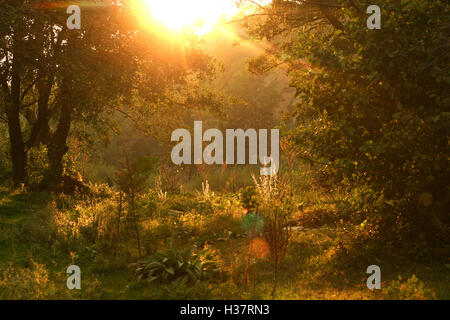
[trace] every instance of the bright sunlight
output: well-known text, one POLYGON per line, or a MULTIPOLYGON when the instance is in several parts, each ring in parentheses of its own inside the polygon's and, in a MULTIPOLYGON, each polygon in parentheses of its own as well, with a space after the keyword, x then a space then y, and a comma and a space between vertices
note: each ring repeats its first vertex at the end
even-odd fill
POLYGON ((173 30, 179 30, 188 27, 194 27, 198 35, 203 35, 211 32, 221 17, 230 17, 239 11, 234 0, 193 0, 189 1, 181 0, 144 0, 149 8, 153 17, 164 25, 173 30))

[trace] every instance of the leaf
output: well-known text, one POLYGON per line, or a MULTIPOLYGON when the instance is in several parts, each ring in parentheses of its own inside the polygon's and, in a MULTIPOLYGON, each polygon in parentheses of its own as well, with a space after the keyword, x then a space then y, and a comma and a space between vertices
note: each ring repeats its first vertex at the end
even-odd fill
POLYGON ((174 269, 170 267, 171 268, 168 268, 166 269, 167 273, 172 274, 170 275, 175 275, 174 269))

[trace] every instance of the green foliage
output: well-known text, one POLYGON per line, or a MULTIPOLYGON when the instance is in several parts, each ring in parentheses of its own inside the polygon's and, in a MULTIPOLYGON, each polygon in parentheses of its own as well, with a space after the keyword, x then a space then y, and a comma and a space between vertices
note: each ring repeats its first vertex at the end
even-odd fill
POLYGON ((17 3, 6 1, 0 2, 0 38, 3 49, 0 55, 0 70, 3 75, 0 96, 0 120, 6 122, 11 136, 10 145, 14 184, 18 186, 22 183, 27 183, 27 153, 30 148, 45 146, 48 150, 48 170, 42 186, 55 191, 63 173, 61 162, 64 156, 69 151, 68 142, 71 137, 88 146, 93 146, 95 140, 108 141, 108 135, 118 127, 117 123, 125 118, 148 133, 167 136, 168 132, 164 131, 179 126, 183 117, 191 107, 208 105, 217 109, 221 102, 210 90, 200 90, 200 83, 214 76, 215 65, 210 58, 201 52, 196 38, 187 35, 180 43, 171 41, 145 28, 137 17, 134 1, 108 1, 83 11, 81 30, 68 30, 66 26, 67 16, 59 5, 50 10, 43 10, 43 3, 34 0, 17 3))
POLYGON ((180 280, 185 283, 190 282, 195 282, 198 280, 205 280, 215 275, 219 272, 219 268, 212 252, 208 249, 195 252, 196 247, 190 247, 181 252, 173 247, 164 251, 158 252, 151 257, 139 263, 136 272, 138 280, 169 282, 180 280))
POLYGON ((43 181, 47 170, 48 170, 47 153, 47 147, 43 146, 39 148, 33 148, 28 151, 28 167, 29 183, 32 185, 37 185, 43 181))
POLYGON ((342 218, 342 214, 338 214, 334 211, 327 209, 323 209, 318 208, 313 210, 308 210, 301 213, 298 219, 299 224, 303 227, 311 228, 315 228, 320 227, 326 225, 333 226, 337 225, 341 222, 342 218))
MULTIPOLYGON (((302 3, 295 4, 299 12, 293 11, 295 26, 286 20, 287 30, 295 32, 297 39, 278 37, 284 45, 279 45, 277 54, 293 66, 291 75, 299 100, 294 116, 296 128, 290 132, 299 147, 300 156, 314 164, 318 172, 325 172, 335 185, 347 189, 347 210, 352 212, 357 224, 367 219, 368 239, 394 242, 415 241, 419 233, 431 245, 447 239, 450 235, 449 206, 449 183, 450 177, 448 145, 450 122, 449 112, 450 92, 448 31, 450 18, 450 6, 446 0, 404 1, 390 0, 382 2, 382 30, 369 30, 366 26, 367 15, 360 15, 351 1, 343 1, 342 10, 334 10, 323 18, 328 24, 322 28, 317 26, 302 3), (298 29, 298 25, 305 26, 308 32, 298 29)), ((311 12, 321 12, 322 6, 312 6, 311 12)), ((268 33, 265 22, 259 30, 268 33)), ((284 10, 282 6, 272 10, 284 10)))
POLYGON ((187 193, 183 194, 181 194, 170 198, 167 204, 168 208, 174 210, 182 212, 187 212, 199 207, 199 203, 197 197, 193 196, 193 194, 187 193))
POLYGON ((386 299, 397 300, 426 300, 435 298, 433 291, 425 287, 424 283, 418 279, 415 275, 413 275, 404 282, 401 276, 398 277, 398 280, 393 281, 385 288, 383 288, 383 295, 386 299))
MULTIPOLYGON (((199 213, 194 210, 172 216, 142 215, 139 224, 144 240, 146 252, 150 254, 158 250, 165 254, 154 260, 160 263, 170 256, 165 249, 172 251, 176 257, 165 262, 160 267, 160 278, 149 283, 145 280, 137 281, 130 280, 136 277, 136 257, 135 240, 132 236, 133 231, 121 216, 122 223, 118 224, 118 204, 106 186, 96 186, 89 197, 58 196, 45 193, 22 193, 17 190, 12 193, 0 188, 0 298, 5 299, 244 299, 253 298, 270 299, 273 286, 271 259, 257 259, 248 272, 251 287, 254 280, 253 271, 257 270, 256 277, 256 294, 252 296, 242 290, 242 276, 245 272, 248 255, 246 237, 240 234, 242 215, 236 196, 217 195, 214 201, 224 207, 213 215, 199 213), (203 250, 188 247, 197 244, 201 249, 207 240, 210 254, 203 255, 202 261, 214 261, 200 277, 192 281, 186 270, 177 270, 178 265, 186 261, 190 264, 189 270, 198 270, 193 262, 203 250), (65 284, 67 277, 65 270, 70 263, 82 266, 83 277, 82 291, 68 291, 65 284), (118 225, 120 227, 120 242, 115 256, 115 239, 118 225), (170 266, 178 276, 174 281, 169 280, 172 276, 170 266), (166 273, 167 281, 162 280, 162 272, 166 273), (216 269, 223 270, 224 275, 217 273, 216 269)), ((418 263, 402 257, 398 260, 384 259, 377 255, 369 255, 367 247, 353 246, 343 236, 345 228, 335 226, 325 228, 292 230, 288 249, 279 267, 276 299, 396 299, 449 298, 449 273, 444 264, 426 260, 418 263), (382 265, 383 275, 382 292, 372 292, 366 289, 364 272, 368 265, 374 263, 382 265), (414 272, 421 281, 389 282, 400 274, 407 280, 414 272)), ((263 233, 268 231, 268 226, 252 246, 258 256, 270 258, 268 248, 271 241, 263 233)), ((181 196, 168 194, 168 202, 171 198, 181 196)), ((198 195, 192 193, 191 198, 199 200, 198 195)), ((262 209, 260 214, 266 215, 262 209)), ((146 266, 139 264, 138 268, 146 266)))
POLYGON ((118 184, 120 191, 124 193, 128 204, 128 212, 133 222, 135 231, 139 256, 140 258, 142 255, 141 240, 140 238, 138 209, 139 205, 138 202, 139 196, 146 186, 149 177, 152 172, 155 171, 156 161, 155 159, 150 159, 147 157, 143 157, 134 162, 131 162, 126 154, 126 162, 122 165, 121 169, 116 172, 116 183, 118 184))
POLYGON ((161 292, 158 292, 155 296, 156 299, 167 300, 210 300, 213 296, 211 290, 206 282, 197 281, 193 284, 186 279, 188 278, 180 278, 165 285, 161 286, 161 292))
POLYGON ((254 211, 257 207, 258 203, 256 190, 254 186, 249 186, 247 187, 241 191, 240 196, 240 200, 244 209, 246 209, 249 211, 254 211))
POLYGON ((49 278, 48 271, 45 265, 36 262, 32 260, 30 268, 16 268, 12 265, 10 265, 5 269, 0 268, 0 299, 4 300, 8 299, 12 300, 16 299, 25 300, 47 299, 56 294, 56 288, 54 283, 49 278))
POLYGON ((145 188, 148 181, 149 176, 156 172, 156 168, 157 160, 146 157, 141 157, 137 160, 133 162, 130 161, 127 155, 126 161, 116 173, 116 182, 120 189, 127 194, 131 194, 132 193, 136 195, 140 192, 145 188))

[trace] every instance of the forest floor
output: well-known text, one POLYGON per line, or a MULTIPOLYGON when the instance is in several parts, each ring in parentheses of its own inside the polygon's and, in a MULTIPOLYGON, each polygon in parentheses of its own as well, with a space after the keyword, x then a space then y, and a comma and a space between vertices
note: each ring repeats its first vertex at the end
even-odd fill
POLYGON ((29 193, 13 192, 5 189, 0 192, 0 299, 273 299, 450 299, 450 270, 448 265, 428 260, 411 263, 400 256, 387 258, 368 257, 363 259, 349 255, 344 259, 336 252, 349 226, 337 224, 318 224, 313 227, 296 226, 291 229, 291 240, 286 254, 280 266, 276 294, 272 296, 274 282, 273 267, 265 253, 258 258, 248 258, 250 240, 242 228, 243 213, 233 199, 237 198, 232 195, 220 196, 214 201, 212 210, 202 207, 189 208, 185 211, 174 203, 186 205, 188 196, 192 198, 190 203, 199 202, 196 196, 185 195, 182 199, 173 200, 163 209, 145 205, 144 200, 140 216, 140 232, 143 256, 148 256, 157 251, 170 247, 182 249, 192 245, 209 249, 216 257, 221 274, 214 279, 183 285, 177 282, 169 283, 139 281, 135 275, 138 252, 132 231, 124 227, 119 242, 114 242, 113 231, 118 206, 112 199, 94 200, 78 200, 65 196, 57 197, 42 193, 29 193), (366 286, 368 261, 382 268, 382 289, 370 291, 366 286), (82 290, 68 290, 66 286, 66 268, 73 264, 80 266, 82 274, 82 290))

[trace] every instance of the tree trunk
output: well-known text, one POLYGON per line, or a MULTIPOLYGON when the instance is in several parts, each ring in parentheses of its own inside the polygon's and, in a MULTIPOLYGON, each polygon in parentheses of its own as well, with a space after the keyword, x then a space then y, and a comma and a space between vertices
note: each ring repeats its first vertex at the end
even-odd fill
POLYGON ((135 205, 135 198, 134 191, 132 191, 130 196, 131 202, 131 211, 133 219, 136 235, 137 241, 139 258, 143 257, 142 256, 141 244, 140 237, 138 222, 135 205))
MULTIPOLYGON (((50 115, 49 114, 49 101, 54 78, 53 75, 48 79, 39 78, 37 82, 37 88, 39 93, 38 106, 38 113, 36 121, 32 127, 29 139, 27 143, 28 148, 37 147, 42 143, 44 144, 48 144, 49 136, 49 124, 48 124, 50 115)), ((39 75, 42 77, 44 75, 39 75)))
POLYGON ((13 182, 15 187, 17 187, 21 184, 26 182, 27 174, 26 170, 27 164, 27 158, 25 150, 25 146, 23 141, 20 122, 20 117, 17 108, 14 106, 8 106, 7 114, 8 120, 8 125, 10 144, 10 149, 12 165, 13 173, 13 182))
POLYGON ((25 145, 23 140, 20 119, 20 91, 21 83, 17 56, 16 56, 13 63, 12 70, 11 91, 6 108, 6 112, 8 120, 8 125, 10 144, 10 149, 13 171, 13 182, 15 187, 18 187, 21 183, 26 183, 27 177, 26 166, 27 168, 27 157, 25 149, 25 145))
POLYGON ((51 191, 56 191, 62 180, 63 168, 62 159, 69 149, 66 144, 71 125, 72 115, 74 108, 73 103, 70 98, 71 96, 71 80, 68 78, 64 78, 61 84, 61 102, 60 100, 61 108, 58 126, 48 146, 48 153, 49 169, 43 185, 44 188, 51 191))

